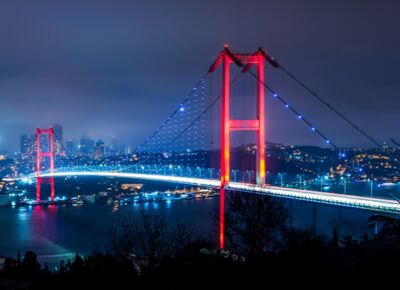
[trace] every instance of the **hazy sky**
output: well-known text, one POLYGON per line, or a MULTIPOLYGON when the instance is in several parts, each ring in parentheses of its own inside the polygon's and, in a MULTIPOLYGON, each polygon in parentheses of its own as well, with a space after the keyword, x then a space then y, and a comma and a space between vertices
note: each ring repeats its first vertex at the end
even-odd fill
MULTIPOLYGON (((226 42, 235 51, 253 51, 261 45, 272 55, 330 102, 381 142, 389 137, 400 138, 398 115, 400 107, 400 1, 321 1, 283 0, 269 1, 234 0, 228 1, 204 0, 200 1, 66 0, 0 0, 0 149, 18 150, 19 134, 33 132, 37 126, 45 127, 57 123, 63 124, 66 138, 79 138, 83 132, 94 138, 108 139, 114 135, 123 143, 137 144, 154 130, 168 115, 207 69, 226 42)), ((370 145, 365 139, 332 116, 279 71, 268 69, 267 81, 276 88, 341 145, 361 144, 370 145)), ((289 143, 318 143, 318 139, 311 139, 304 127, 268 99, 268 140, 289 143)))

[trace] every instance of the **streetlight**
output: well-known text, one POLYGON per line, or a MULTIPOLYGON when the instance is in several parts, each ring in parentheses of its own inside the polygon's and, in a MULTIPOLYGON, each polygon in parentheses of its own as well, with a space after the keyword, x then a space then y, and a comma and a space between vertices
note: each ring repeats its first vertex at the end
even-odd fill
POLYGON ((299 188, 302 189, 302 174, 297 175, 299 176, 299 188))
POLYGON ((283 173, 278 173, 278 174, 280 177, 280 186, 283 187, 283 173))
POLYGON ((344 190, 344 194, 346 194, 346 183, 347 185, 346 178, 342 176, 341 175, 341 180, 343 180, 344 190))
POLYGON ((330 178, 326 175, 322 176, 320 176, 320 190, 322 193, 323 189, 323 179, 326 180, 327 180, 330 178))
MULTIPOLYGON (((344 194, 346 194, 347 180, 346 176, 344 179, 344 194)), ((349 172, 348 174, 345 175, 349 178, 351 175, 349 172)))
POLYGON ((373 195, 373 179, 368 179, 368 180, 370 183, 370 196, 372 199, 373 195))

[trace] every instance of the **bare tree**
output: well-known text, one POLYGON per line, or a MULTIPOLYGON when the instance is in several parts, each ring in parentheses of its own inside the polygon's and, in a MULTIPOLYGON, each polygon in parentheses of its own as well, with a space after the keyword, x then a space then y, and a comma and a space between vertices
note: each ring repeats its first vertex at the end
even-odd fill
POLYGON ((108 243, 105 248, 112 253, 115 257, 121 260, 125 259, 132 253, 134 246, 134 235, 133 224, 126 221, 121 223, 113 226, 109 229, 108 234, 108 243))
POLYGON ((142 213, 140 217, 137 221, 131 223, 125 222, 110 229, 109 234, 108 248, 114 256, 125 259, 131 254, 142 257, 145 257, 152 261, 156 260, 166 255, 172 255, 183 249, 192 242, 193 230, 191 226, 186 224, 179 224, 175 226, 169 227, 163 218, 158 215, 149 215, 142 213))
POLYGON ((267 196, 263 196, 244 193, 233 192, 227 196, 225 215, 226 238, 229 246, 249 257, 257 257, 265 252, 270 252, 282 237, 286 229, 288 214, 286 208, 278 201, 267 196))

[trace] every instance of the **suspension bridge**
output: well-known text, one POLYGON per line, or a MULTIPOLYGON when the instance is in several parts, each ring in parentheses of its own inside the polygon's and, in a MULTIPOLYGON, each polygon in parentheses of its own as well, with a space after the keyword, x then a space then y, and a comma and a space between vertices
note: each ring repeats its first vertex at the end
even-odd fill
POLYGON ((337 149, 338 145, 322 130, 318 128, 296 108, 267 84, 265 78, 265 64, 281 70, 352 128, 376 145, 381 145, 377 141, 298 79, 261 48, 254 53, 244 54, 234 53, 226 45, 207 72, 158 128, 136 148, 134 164, 127 166, 80 166, 58 167, 54 156, 53 129, 36 129, 36 171, 29 176, 36 178, 36 199, 41 200, 41 183, 50 183, 50 197, 54 201, 55 193, 54 179, 58 177, 73 176, 110 176, 214 188, 220 190, 220 247, 224 248, 225 191, 239 191, 326 204, 400 214, 400 204, 396 200, 282 187, 269 185, 265 175, 268 169, 266 142, 266 95, 270 96, 282 105, 283 109, 294 114, 296 120, 303 122, 309 133, 321 139, 324 145, 337 149), (253 166, 255 174, 246 181, 236 178, 232 181, 233 172, 237 170, 241 171, 253 166), (242 156, 233 149, 244 144, 250 138, 255 138, 255 145, 248 147, 248 154, 242 156), (43 149, 43 135, 48 139, 47 148, 43 149), (238 133, 246 136, 238 139, 238 133), (234 70, 237 74, 232 77, 234 70))

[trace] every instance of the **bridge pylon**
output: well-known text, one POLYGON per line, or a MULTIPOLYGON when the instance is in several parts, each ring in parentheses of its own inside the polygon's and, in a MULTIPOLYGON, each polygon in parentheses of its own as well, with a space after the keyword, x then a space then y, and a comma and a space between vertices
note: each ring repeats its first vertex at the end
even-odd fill
POLYGON ((257 179, 256 181, 258 185, 264 185, 266 168, 265 157, 265 89, 264 85, 265 75, 265 60, 266 54, 261 48, 254 53, 248 54, 242 54, 232 53, 226 44, 223 50, 222 50, 217 59, 210 68, 208 72, 214 72, 218 66, 222 65, 221 120, 221 174, 220 179, 221 183, 220 202, 220 248, 224 249, 224 216, 225 188, 229 185, 230 177, 230 131, 256 131, 257 145, 257 159, 256 164, 257 179), (246 120, 232 120, 230 117, 230 86, 231 82, 230 71, 230 63, 242 67, 242 72, 247 72, 252 66, 256 66, 258 80, 257 85, 256 119, 246 120))
POLYGON ((46 157, 49 158, 50 169, 50 173, 54 173, 54 132, 53 128, 43 129, 37 128, 36 131, 36 199, 38 203, 41 198, 41 184, 47 181, 50 185, 50 193, 51 201, 54 202, 55 192, 55 184, 54 177, 49 177, 45 178, 41 177, 42 163, 42 157, 46 157), (48 135, 49 145, 47 151, 42 151, 41 146, 41 135, 48 135))
POLYGON ((231 52, 226 45, 216 60, 212 65, 209 70, 211 72, 215 71, 218 66, 222 64, 221 121, 221 187, 229 186, 230 176, 230 131, 256 131, 257 145, 257 160, 256 164, 257 178, 257 184, 261 185, 265 184, 265 174, 266 170, 265 157, 265 86, 264 88, 265 75, 264 71, 265 65, 265 53, 261 48, 253 54, 239 54, 231 52), (230 72, 230 63, 242 67, 242 72, 247 72, 252 66, 256 66, 258 80, 257 85, 256 118, 249 120, 232 120, 230 117, 230 85, 231 81, 230 72))

